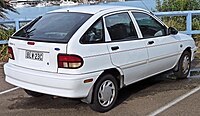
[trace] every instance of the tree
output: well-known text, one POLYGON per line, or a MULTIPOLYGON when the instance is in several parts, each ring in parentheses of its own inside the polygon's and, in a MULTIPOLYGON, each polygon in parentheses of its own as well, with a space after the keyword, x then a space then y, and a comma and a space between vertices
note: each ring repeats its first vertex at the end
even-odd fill
POLYGON ((160 0, 156 0, 156 9, 159 11, 161 11, 161 1, 160 0))
POLYGON ((200 0, 156 0, 157 2, 156 7, 157 5, 156 9, 159 11, 178 11, 182 10, 180 11, 187 10, 200 10, 200 0))
POLYGON ((10 5, 8 1, 2 0, 0 0, 0 19, 3 18, 7 18, 5 14, 9 13, 8 12, 8 10, 13 11, 11 12, 19 13, 15 10, 17 9, 15 9, 10 5))

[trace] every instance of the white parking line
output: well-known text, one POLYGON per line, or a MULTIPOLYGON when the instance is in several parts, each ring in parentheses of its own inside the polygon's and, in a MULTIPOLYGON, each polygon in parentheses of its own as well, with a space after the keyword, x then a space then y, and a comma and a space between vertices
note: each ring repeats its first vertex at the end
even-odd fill
POLYGON ((200 86, 195 88, 189 92, 185 94, 170 102, 166 105, 149 114, 148 116, 154 116, 159 114, 172 106, 176 104, 182 100, 195 93, 200 90, 200 86))
POLYGON ((13 91, 19 89, 21 87, 14 87, 16 88, 12 88, 8 90, 6 90, 2 92, 0 92, 0 95, 13 91))

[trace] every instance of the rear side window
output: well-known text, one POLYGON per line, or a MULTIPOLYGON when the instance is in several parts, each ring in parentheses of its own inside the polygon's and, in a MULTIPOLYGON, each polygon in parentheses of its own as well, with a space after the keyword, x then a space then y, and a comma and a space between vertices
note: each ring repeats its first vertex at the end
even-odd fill
POLYGON ((83 36, 81 39, 81 43, 86 44, 96 43, 100 43, 104 42, 104 34, 103 23, 102 19, 100 19, 96 21, 87 31, 83 36))
POLYGON ((90 14, 76 13, 50 13, 40 17, 36 18, 35 20, 30 23, 13 35, 13 39, 14 38, 29 40, 39 41, 56 42, 68 42, 69 40, 76 31, 85 21, 91 17, 91 15, 90 14))
POLYGON ((128 13, 119 13, 117 14, 116 14, 108 16, 105 18, 106 26, 110 35, 112 41, 127 40, 137 39, 138 38, 136 30, 131 19, 132 18, 130 18, 128 13))
POLYGON ((142 13, 133 13, 134 16, 138 24, 141 31, 141 34, 142 32, 144 38, 152 37, 165 36, 166 34, 166 27, 161 24, 152 17, 146 14, 142 13))

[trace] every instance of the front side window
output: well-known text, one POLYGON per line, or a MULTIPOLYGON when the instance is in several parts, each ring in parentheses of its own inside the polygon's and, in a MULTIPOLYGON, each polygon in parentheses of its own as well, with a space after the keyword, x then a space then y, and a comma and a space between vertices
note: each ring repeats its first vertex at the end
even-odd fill
POLYGON ((142 13, 133 13, 134 16, 138 24, 141 31, 141 34, 142 32, 144 38, 153 37, 163 36, 166 35, 166 27, 161 24, 152 17, 146 14, 142 13))
POLYGON ((81 39, 81 43, 86 44, 95 43, 99 43, 104 42, 104 34, 103 23, 102 19, 100 19, 96 21, 86 32, 81 39))
POLYGON ((68 42, 69 40, 79 27, 87 20, 92 16, 90 14, 78 13, 72 13, 68 12, 66 13, 49 13, 37 18, 14 34, 12 38, 27 40, 39 41, 52 42, 68 42))
POLYGON ((130 18, 128 13, 119 13, 117 14, 116 14, 108 16, 105 18, 106 26, 112 41, 127 40, 137 39, 138 38, 137 33, 134 26, 132 21, 131 18, 130 18))

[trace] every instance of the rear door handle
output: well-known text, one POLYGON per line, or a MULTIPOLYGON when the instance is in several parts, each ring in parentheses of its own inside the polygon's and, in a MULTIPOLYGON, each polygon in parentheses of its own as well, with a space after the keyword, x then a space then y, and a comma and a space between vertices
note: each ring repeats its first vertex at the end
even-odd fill
POLYGON ((119 46, 115 46, 110 48, 113 50, 114 52, 114 50, 118 50, 119 48, 119 46))
POLYGON ((150 41, 149 40, 148 45, 154 44, 154 41, 150 41))

